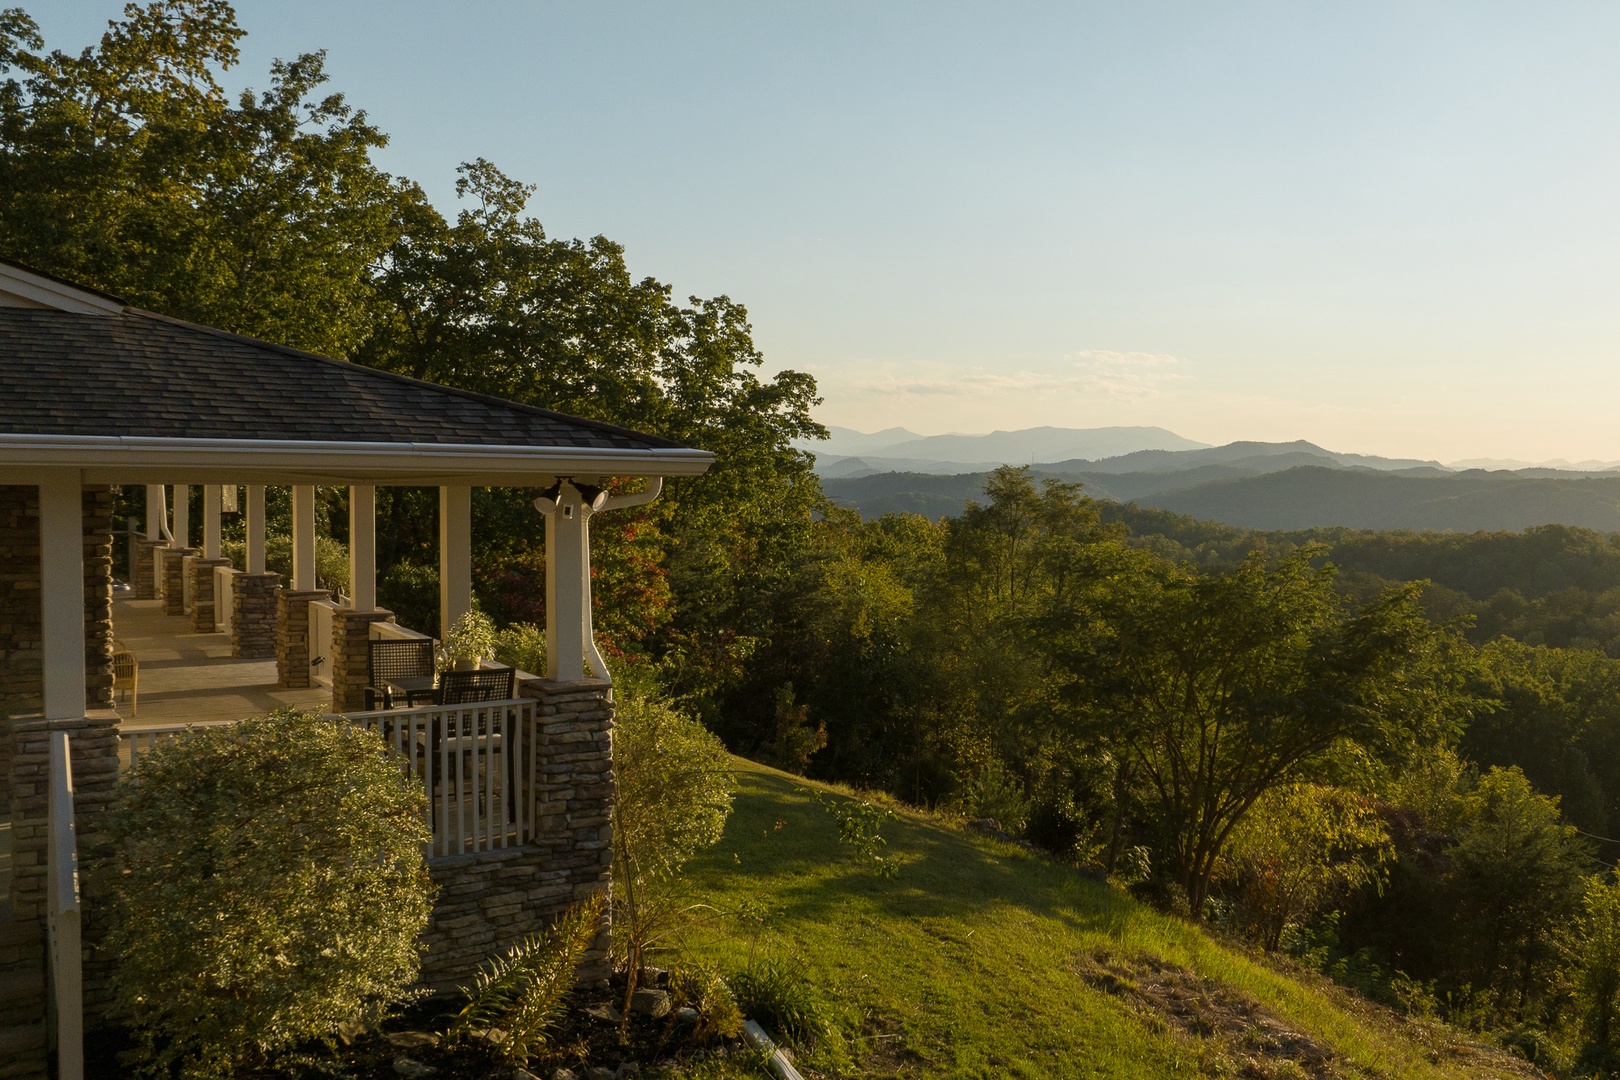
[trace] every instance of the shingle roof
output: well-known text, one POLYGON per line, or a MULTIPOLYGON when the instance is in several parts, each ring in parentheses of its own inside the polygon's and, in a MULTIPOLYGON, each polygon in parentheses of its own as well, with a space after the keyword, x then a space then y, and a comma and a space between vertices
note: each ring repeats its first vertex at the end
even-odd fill
POLYGON ((644 450, 675 449, 680 445, 658 437, 313 355, 134 309, 115 315, 83 314, 0 307, 0 434, 196 438, 644 450))

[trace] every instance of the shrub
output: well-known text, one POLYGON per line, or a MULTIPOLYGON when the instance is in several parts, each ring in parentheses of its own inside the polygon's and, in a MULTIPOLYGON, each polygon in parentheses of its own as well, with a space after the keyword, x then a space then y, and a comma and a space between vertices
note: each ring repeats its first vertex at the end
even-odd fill
POLYGON ((139 1056, 151 1072, 165 1073, 176 1063, 186 1077, 224 1076, 305 1040, 328 1036, 345 1023, 372 1021, 407 996, 419 970, 418 937, 431 914, 432 887, 421 856, 427 837, 422 793, 408 785, 383 743, 372 733, 345 730, 312 714, 284 709, 266 717, 192 732, 143 754, 139 771, 125 781, 109 826, 112 840, 107 948, 120 959, 113 975, 117 1004, 136 1032, 139 1056))
POLYGON ((732 994, 744 1015, 760 1024, 767 1032, 800 1048, 810 1048, 830 1033, 832 1028, 825 1005, 804 976, 802 967, 789 965, 775 960, 760 960, 732 973, 728 979, 732 994))
POLYGON ((542 627, 529 623, 515 623, 497 633, 494 653, 496 660, 532 674, 544 676, 546 672, 547 656, 545 631, 542 627))
POLYGON ((1030 802, 1020 781, 1003 767, 998 759, 991 757, 978 774, 960 788, 955 799, 959 813, 970 819, 992 819, 1005 831, 1016 834, 1022 832, 1030 817, 1030 802))
POLYGON ((578 965, 601 926, 605 898, 600 894, 570 908, 543 934, 529 935, 503 955, 486 962, 478 972, 473 988, 462 988, 469 1000, 445 1034, 450 1044, 461 1042, 475 1030, 498 1031, 502 1034, 494 1044, 500 1057, 510 1064, 522 1064, 548 1047, 550 1032, 562 1014, 564 1000, 576 983, 578 965))
POLYGON ((670 893, 682 867, 694 853, 719 841, 731 808, 734 785, 730 760, 719 740, 696 720, 680 712, 647 681, 635 676, 621 684, 614 739, 615 768, 618 790, 614 810, 615 944, 627 970, 626 1005, 633 993, 646 950, 679 921, 670 893))

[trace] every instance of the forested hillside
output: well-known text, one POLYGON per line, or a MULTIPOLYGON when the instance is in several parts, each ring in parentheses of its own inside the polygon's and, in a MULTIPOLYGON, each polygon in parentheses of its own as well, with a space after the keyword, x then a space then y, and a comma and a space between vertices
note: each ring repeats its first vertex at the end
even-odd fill
MULTIPOLYGON (((1094 463, 1038 466, 1035 475, 1083 483, 1089 496, 1165 509, 1202 519, 1257 529, 1296 529, 1334 526, 1373 529, 1520 530, 1544 524, 1563 524, 1605 531, 1620 531, 1620 478, 1610 474, 1559 473, 1542 469, 1507 472, 1468 471, 1451 475, 1430 467, 1396 471, 1326 465, 1318 455, 1299 453, 1210 463, 1183 470, 1100 471, 1094 463)), ((871 517, 901 510, 933 517, 958 513, 965 502, 979 497, 987 472, 947 476, 901 473, 823 479, 823 488, 833 500, 871 517)))

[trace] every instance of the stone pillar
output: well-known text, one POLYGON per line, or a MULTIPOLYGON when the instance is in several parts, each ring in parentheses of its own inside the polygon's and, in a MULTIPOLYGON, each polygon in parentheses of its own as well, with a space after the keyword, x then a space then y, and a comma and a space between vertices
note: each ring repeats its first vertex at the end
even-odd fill
POLYGON ((215 596, 215 568, 221 566, 231 566, 231 560, 223 558, 195 558, 188 561, 193 576, 192 589, 192 628, 195 633, 214 633, 218 630, 215 615, 215 603, 230 603, 229 599, 215 596))
POLYGON ((111 485, 86 485, 83 490, 84 627, 86 643, 86 701, 89 709, 109 709, 114 705, 112 657, 114 632, 112 620, 113 498, 111 485))
MULTIPOLYGON (((615 792, 612 753, 613 706, 608 683, 594 679, 566 683, 539 680, 523 685, 522 695, 536 699, 536 817, 534 842, 520 847, 429 859, 429 870, 440 891, 424 940, 423 982, 438 989, 466 982, 483 959, 548 926, 569 905, 611 888, 612 850, 611 810, 615 792)), ((610 922, 604 914, 601 932, 580 968, 585 985, 605 985, 609 972, 610 922)))
POLYGON ((280 589, 280 574, 272 573, 239 573, 233 576, 231 633, 233 659, 263 659, 277 656, 278 596, 280 589))
POLYGON ((330 593, 324 590, 299 590, 279 589, 277 595, 277 626, 276 653, 279 688, 307 688, 313 685, 310 667, 309 617, 308 606, 312 600, 330 600, 330 593))
POLYGON ((130 583, 134 590, 134 598, 149 600, 158 598, 158 584, 156 572, 157 558, 155 552, 168 546, 167 541, 132 537, 131 542, 134 549, 134 580, 130 583))
POLYGON ((173 616, 181 616, 187 613, 184 604, 184 590, 185 560, 198 554, 195 549, 170 547, 162 552, 163 580, 162 588, 165 614, 173 616))
POLYGON ((331 674, 332 686, 332 711, 339 713, 357 712, 366 710, 365 689, 369 681, 369 655, 370 625, 375 622, 394 622, 393 612, 381 609, 373 609, 368 611, 340 610, 334 613, 331 674))

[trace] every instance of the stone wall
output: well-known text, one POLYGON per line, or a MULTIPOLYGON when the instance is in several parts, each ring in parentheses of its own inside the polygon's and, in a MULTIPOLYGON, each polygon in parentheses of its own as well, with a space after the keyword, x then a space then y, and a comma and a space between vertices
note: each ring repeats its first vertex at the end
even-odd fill
POLYGON ((198 554, 195 548, 166 548, 162 553, 164 613, 171 616, 182 616, 186 614, 184 594, 185 560, 198 554))
POLYGON ((272 572, 255 574, 239 573, 233 576, 232 596, 229 602, 233 605, 231 625, 233 658, 244 659, 274 658, 277 654, 278 596, 280 589, 280 575, 272 572))
POLYGON ((215 593, 216 578, 215 567, 231 566, 231 560, 223 558, 208 559, 199 557, 189 561, 192 578, 192 628, 195 633, 217 633, 217 624, 215 614, 216 602, 231 602, 226 598, 216 598, 215 593))
POLYGON ((324 590, 293 591, 285 588, 279 590, 277 596, 277 629, 276 650, 278 686, 282 688, 307 688, 312 686, 308 606, 311 600, 330 600, 330 593, 324 590))
MULTIPOLYGON (((370 673, 370 625, 375 622, 394 622, 394 614, 382 608, 364 612, 342 610, 334 613, 331 656, 332 708, 333 712, 357 712, 367 710, 366 692, 370 673)), ((377 702, 373 707, 381 708, 377 702)))
MULTIPOLYGON (((466 983, 481 961, 545 927, 570 904, 611 888, 612 839, 611 808, 615 790, 612 757, 613 708, 607 683, 594 680, 565 684, 539 680, 524 685, 524 696, 536 698, 538 799, 535 842, 521 847, 432 859, 429 868, 440 892, 424 943, 423 982, 438 990, 466 983)), ((604 983, 609 973, 609 924, 605 914, 602 930, 580 973, 587 984, 604 983)))

